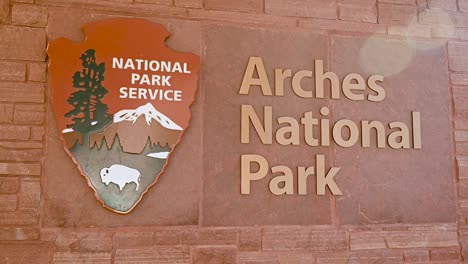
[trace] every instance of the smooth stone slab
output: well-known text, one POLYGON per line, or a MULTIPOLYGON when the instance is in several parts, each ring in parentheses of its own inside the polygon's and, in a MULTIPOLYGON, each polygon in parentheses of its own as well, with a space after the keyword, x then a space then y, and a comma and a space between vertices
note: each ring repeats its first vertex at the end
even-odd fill
MULTIPOLYGON (((274 141, 272 145, 263 145, 252 128, 250 132, 251 138, 250 144, 240 144, 241 119, 240 114, 242 104, 253 105, 259 115, 263 117, 263 106, 269 105, 273 107, 274 132, 279 127, 275 120, 281 116, 301 117, 304 112, 311 111, 318 112, 321 106, 327 106, 329 102, 326 98, 318 101, 298 98, 292 91, 290 82, 285 82, 285 97, 262 96, 259 88, 253 88, 250 95, 239 95, 239 89, 250 56, 262 57, 272 86, 274 86, 274 68, 291 68, 293 72, 303 69, 313 69, 315 59, 326 59, 328 52, 327 36, 301 31, 288 31, 254 28, 214 25, 206 25, 203 40, 206 46, 203 56, 204 116, 204 156, 202 224, 208 226, 284 225, 331 224, 330 195, 318 197, 315 193, 315 177, 311 176, 307 186, 309 194, 303 196, 293 195, 276 196, 269 191, 268 184, 272 177, 271 172, 262 180, 252 184, 250 195, 241 195, 240 184, 240 162, 242 154, 256 154, 264 156, 272 166, 281 165, 288 166, 297 174, 297 166, 314 166, 316 154, 329 154, 332 149, 315 148, 302 144, 298 146, 282 146, 274 141)), ((312 79, 302 81, 305 87, 312 87, 312 79)))
POLYGON ((362 148, 360 140, 356 146, 349 148, 337 147, 335 165, 341 167, 338 183, 344 192, 344 196, 337 199, 337 207, 340 224, 376 224, 452 222, 456 221, 456 202, 454 182, 455 178, 452 135, 450 117, 450 98, 446 54, 443 46, 433 43, 373 38, 334 36, 332 40, 332 68, 340 76, 355 72, 367 77, 374 74, 383 74, 385 78, 382 85, 386 92, 386 98, 381 102, 356 102, 344 98, 334 102, 334 116, 336 120, 346 118, 356 121, 367 120, 378 120, 384 123, 388 131, 388 122, 401 121, 411 126, 411 111, 421 112, 422 139, 422 149, 393 149, 388 146, 384 149, 376 149, 374 132, 373 148, 362 148))

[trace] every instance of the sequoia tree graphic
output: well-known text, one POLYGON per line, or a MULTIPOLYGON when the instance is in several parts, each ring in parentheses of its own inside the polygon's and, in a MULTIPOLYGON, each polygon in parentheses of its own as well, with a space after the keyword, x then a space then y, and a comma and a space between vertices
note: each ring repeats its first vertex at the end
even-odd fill
POLYGON ((88 132, 92 127, 97 128, 102 127, 112 120, 112 116, 108 112, 108 106, 102 102, 102 100, 108 92, 102 84, 104 80, 105 67, 105 63, 96 64, 96 51, 93 49, 89 49, 83 53, 80 58, 82 62, 82 71, 75 72, 73 79, 73 87, 79 91, 77 91, 71 94, 67 101, 73 106, 74 109, 65 114, 65 117, 71 117, 74 123, 67 125, 67 127, 79 132, 84 133, 88 132))

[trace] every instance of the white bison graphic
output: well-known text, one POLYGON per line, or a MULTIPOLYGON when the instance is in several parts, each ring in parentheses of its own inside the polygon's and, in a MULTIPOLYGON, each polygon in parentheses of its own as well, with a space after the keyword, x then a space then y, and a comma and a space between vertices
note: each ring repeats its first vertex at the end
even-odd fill
POLYGON ((125 186, 127 184, 132 182, 136 184, 136 188, 135 191, 138 191, 139 185, 141 179, 141 175, 139 171, 135 169, 123 165, 115 164, 108 168, 104 168, 100 171, 100 175, 102 183, 109 185, 109 183, 113 183, 119 186, 119 189, 122 190, 125 186))

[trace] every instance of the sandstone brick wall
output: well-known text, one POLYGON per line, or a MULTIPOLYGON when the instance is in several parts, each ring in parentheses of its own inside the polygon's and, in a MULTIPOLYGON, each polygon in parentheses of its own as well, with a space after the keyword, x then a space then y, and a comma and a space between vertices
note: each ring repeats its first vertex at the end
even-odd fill
MULTIPOLYGON (((297 263, 337 264, 342 263, 433 263, 448 264, 461 263, 468 255, 468 42, 468 0, 176 0, 0 0, 0 263, 240 263, 244 264, 297 263), (47 155, 65 155, 50 153, 49 143, 58 141, 51 112, 46 73, 46 47, 49 40, 65 37, 78 41, 82 38, 79 28, 84 23, 106 18, 119 17, 141 17, 165 23, 170 30, 180 22, 201 23, 201 32, 206 23, 241 25, 268 28, 304 29, 325 34, 354 35, 372 34, 389 38, 405 39, 410 38, 437 41, 446 47, 453 102, 453 134, 455 139, 457 174, 452 177, 457 184, 458 214, 456 223, 342 225, 335 219, 332 225, 296 226, 208 227, 197 221, 193 222, 180 220, 182 224, 136 225, 119 217, 119 224, 95 227, 79 219, 69 222, 57 218, 72 214, 73 208, 64 206, 56 210, 53 222, 46 195, 67 196, 66 191, 46 188, 55 169, 53 162, 44 162, 47 155)), ((191 42, 204 34, 182 27, 173 46, 183 41, 191 42)), ((88 188, 83 179, 78 179, 81 183, 70 188, 88 188)), ((192 48, 192 52, 201 54, 200 49, 192 48)))

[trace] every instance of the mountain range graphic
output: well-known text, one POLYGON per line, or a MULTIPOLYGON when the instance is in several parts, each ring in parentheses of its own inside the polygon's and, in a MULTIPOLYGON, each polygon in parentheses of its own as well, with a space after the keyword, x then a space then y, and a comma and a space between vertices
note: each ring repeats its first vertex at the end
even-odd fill
POLYGON ((101 149, 104 139, 109 150, 117 136, 124 152, 128 153, 141 154, 149 140, 150 145, 167 146, 171 148, 175 145, 183 129, 168 117, 155 109, 155 108, 150 102, 133 110, 121 110, 114 115, 113 123, 106 127, 102 132, 90 134, 90 141, 89 143, 91 148, 95 146, 101 149))
MULTIPOLYGON (((183 129, 168 117, 159 111, 149 102, 135 109, 125 109, 118 112, 114 115, 113 122, 102 130, 102 132, 89 133, 89 148, 95 147, 100 148, 104 145, 110 150, 115 140, 118 140, 122 148, 123 152, 135 154, 140 154, 149 142, 151 146, 158 145, 163 147, 166 146, 172 148, 176 143, 183 129)), ((65 140, 70 149, 77 144, 83 144, 83 135, 69 128, 62 131, 65 140)))

